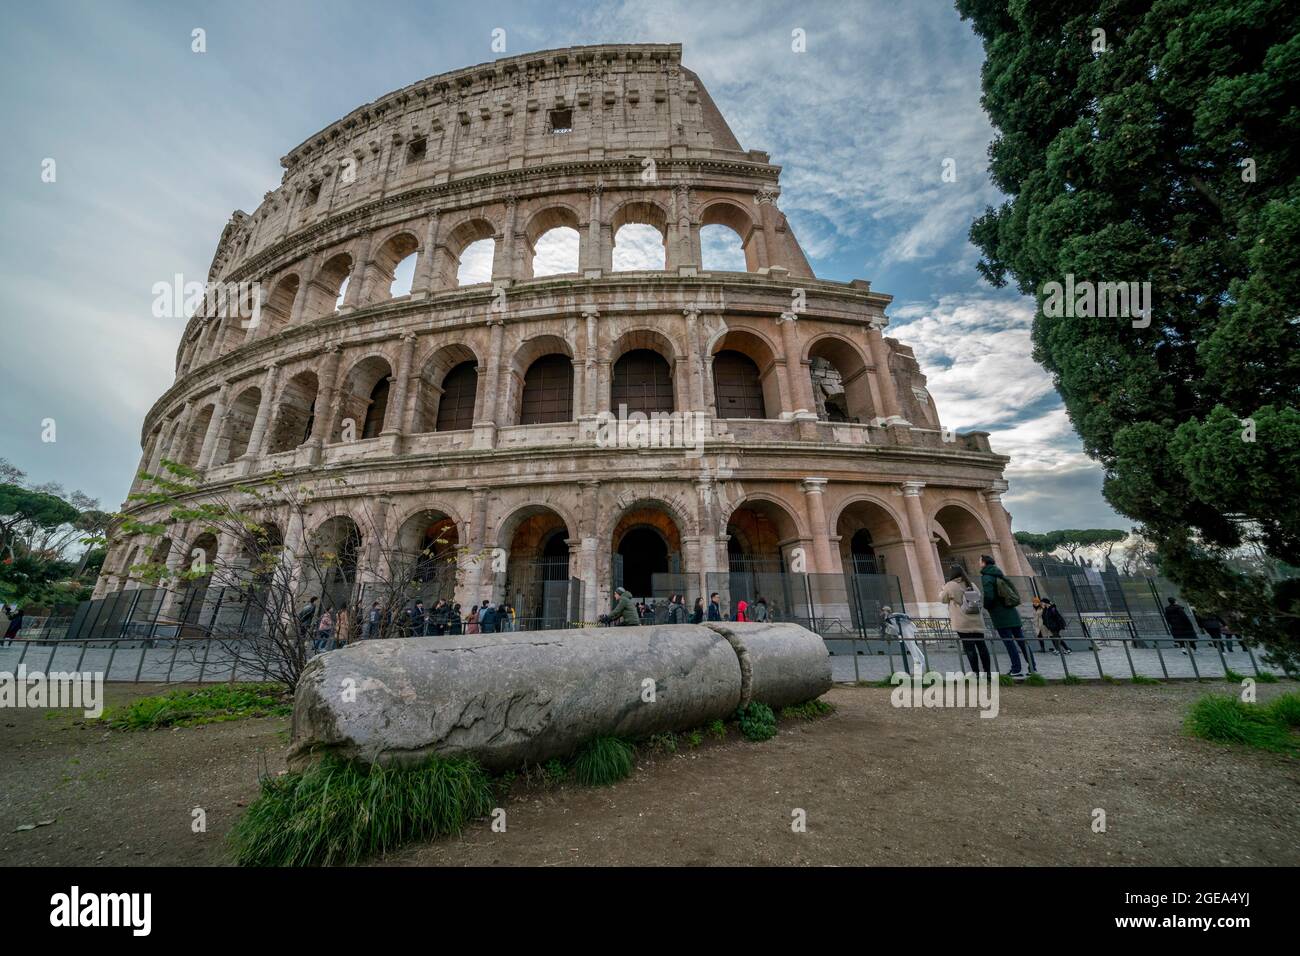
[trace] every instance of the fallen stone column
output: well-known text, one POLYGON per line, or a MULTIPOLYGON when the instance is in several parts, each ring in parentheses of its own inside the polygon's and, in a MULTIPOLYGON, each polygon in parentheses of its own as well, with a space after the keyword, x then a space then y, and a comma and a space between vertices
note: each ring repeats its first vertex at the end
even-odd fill
POLYGON ((488 769, 504 770, 569 754, 594 737, 605 735, 636 738, 655 733, 682 731, 730 717, 739 705, 754 699, 778 707, 818 697, 831 687, 830 660, 820 637, 794 624, 713 624, 559 630, 367 641, 316 657, 305 669, 295 699, 290 765, 300 766, 327 752, 372 763, 415 763, 430 755, 473 755, 488 769))

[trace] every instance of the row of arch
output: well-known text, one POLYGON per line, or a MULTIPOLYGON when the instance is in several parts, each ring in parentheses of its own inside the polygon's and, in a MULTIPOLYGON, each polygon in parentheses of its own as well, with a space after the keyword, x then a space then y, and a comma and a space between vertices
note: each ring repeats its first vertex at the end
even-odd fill
MULTIPOLYGON (((320 407, 324 384, 315 369, 298 370, 279 388, 265 441, 256 449, 250 449, 260 408, 267 399, 260 385, 250 384, 237 391, 214 427, 215 402, 200 406, 180 445, 174 444, 168 456, 190 466, 222 465, 250 453, 273 454, 292 450, 316 436, 329 443, 378 437, 400 413, 405 434, 470 430, 485 412, 483 363, 470 347, 460 343, 435 350, 413 374, 407 408, 393 409, 394 370, 387 356, 371 354, 355 362, 344 375, 337 400, 329 409, 320 407), (200 460, 210 429, 218 429, 208 460, 200 460), (329 413, 330 421, 316 420, 329 413)), ((575 421, 578 363, 570 345, 557 335, 540 335, 522 343, 510 361, 501 391, 505 401, 495 407, 495 425, 530 425, 575 421)), ((714 340, 708 364, 714 413, 720 419, 775 419, 783 407, 776 349, 761 334, 746 330, 731 330, 714 340)), ((654 415, 685 411, 676 381, 679 353, 667 336, 650 329, 636 329, 623 334, 612 348, 607 407, 615 413, 654 415)), ((817 415, 824 421, 871 421, 876 415, 864 356, 855 344, 832 333, 813 339, 806 351, 817 415)), ((158 442, 161 424, 150 441, 158 442)))
MULTIPOLYGON (((341 250, 327 256, 308 276, 299 268, 278 277, 263 297, 255 325, 250 318, 252 303, 238 301, 193 329, 182 350, 178 373, 182 375, 197 364, 258 337, 275 334, 290 325, 332 315, 348 305, 363 307, 410 295, 415 290, 422 252, 427 260, 422 284, 439 290, 483 283, 503 274, 518 279, 580 274, 588 239, 577 211, 567 204, 554 204, 534 212, 519 234, 522 245, 510 254, 518 263, 499 263, 506 237, 493 221, 476 213, 459 221, 436 240, 436 249, 426 250, 424 241, 406 225, 382 238, 359 268, 354 252, 341 250), (353 281, 362 287, 350 291, 353 281)), ((618 206, 608 225, 612 247, 607 268, 612 271, 661 271, 667 268, 671 228, 668 210, 655 200, 635 199, 618 206)), ((704 206, 699 219, 698 260, 702 268, 723 271, 757 271, 759 259, 754 238, 759 227, 747 209, 733 200, 717 199, 704 206)))
MULTIPOLYGON (((452 508, 425 503, 400 518, 391 540, 372 551, 356 520, 344 513, 326 517, 306 533, 305 547, 331 558, 333 584, 356 584, 370 552, 391 565, 396 574, 447 588, 447 598, 456 584, 456 554, 464 552, 463 531, 467 526, 452 508)), ((695 524, 673 501, 639 496, 620 509, 605 530, 608 563, 598 568, 602 583, 623 585, 636 596, 652 596, 655 575, 689 573, 686 540, 696 532, 695 524)), ((577 575, 577 521, 565 508, 551 503, 522 505, 501 518, 490 540, 507 555, 506 584, 537 586, 577 575)), ((792 553, 808 541, 807 523, 788 503, 772 495, 749 495, 724 515, 727 540, 726 571, 780 573, 799 569, 792 553)), ((908 575, 906 519, 883 501, 868 495, 847 499, 833 519, 841 569, 848 573, 908 575)), ((930 542, 943 569, 955 563, 974 570, 979 555, 994 550, 993 533, 985 518, 961 501, 940 501, 929 520, 930 542)), ((130 550, 126 564, 166 564, 171 544, 166 541, 151 547, 143 543, 130 550)), ((204 531, 191 542, 186 557, 203 552, 208 567, 218 566, 218 541, 212 533, 204 531)), ((284 541, 281 527, 268 520, 265 539, 277 545, 284 541)))

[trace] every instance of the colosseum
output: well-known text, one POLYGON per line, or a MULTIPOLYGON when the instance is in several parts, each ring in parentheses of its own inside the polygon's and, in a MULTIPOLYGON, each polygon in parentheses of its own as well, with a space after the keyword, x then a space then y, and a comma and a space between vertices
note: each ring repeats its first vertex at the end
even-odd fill
MULTIPOLYGON (((817 279, 780 205, 780 170, 763 150, 743 149, 697 76, 682 65, 680 44, 583 46, 516 56, 426 79, 360 107, 288 152, 282 182, 253 213, 234 212, 217 245, 208 282, 256 284, 256 318, 193 316, 179 345, 174 383, 149 411, 143 426, 141 471, 154 472, 165 457, 201 473, 200 496, 282 472, 315 489, 312 516, 278 522, 284 546, 297 555, 324 543, 349 555, 331 584, 357 600, 381 554, 453 547, 462 556, 428 579, 428 596, 513 602, 522 626, 596 621, 620 584, 639 597, 723 593, 726 602, 763 594, 794 618, 817 581, 819 617, 853 616, 853 582, 870 580, 922 615, 941 585, 941 568, 991 552, 1010 575, 1031 573, 1015 547, 1002 498, 1006 457, 992 452, 986 432, 955 434, 943 427, 911 349, 885 334, 890 299, 867 282, 817 279), (713 234, 726 237, 734 254, 719 269, 705 264, 713 234)), ((197 547, 219 564, 233 544, 181 526, 175 548, 153 539, 113 541, 95 596, 138 586, 130 567, 153 559, 175 569, 197 547)), ((129 502, 125 510, 148 517, 149 506, 129 502)))

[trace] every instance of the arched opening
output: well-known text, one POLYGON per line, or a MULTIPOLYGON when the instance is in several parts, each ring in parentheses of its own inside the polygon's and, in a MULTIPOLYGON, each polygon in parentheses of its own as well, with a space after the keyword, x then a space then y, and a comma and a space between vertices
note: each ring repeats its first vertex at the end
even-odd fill
POLYGON ((770 501, 760 499, 747 501, 732 513, 727 524, 729 567, 732 572, 750 571, 768 573, 781 573, 787 570, 786 550, 798 545, 797 525, 785 508, 770 501))
POLYGON ((839 338, 829 337, 816 341, 809 351, 809 372, 818 419, 830 422, 868 422, 875 418, 871 396, 866 364, 861 354, 849 343, 839 338))
POLYGON ((200 409, 193 417, 179 459, 180 463, 190 467, 197 467, 204 442, 213 417, 214 406, 209 404, 200 409))
POLYGON ((187 625, 195 625, 199 623, 216 566, 218 551, 217 538, 210 532, 204 532, 196 538, 182 562, 181 569, 186 576, 182 591, 182 601, 179 617, 187 625))
POLYGON ((446 241, 446 248, 449 255, 442 260, 441 267, 444 271, 439 283, 439 288, 450 288, 487 282, 492 279, 496 229, 485 219, 472 219, 461 223, 450 232, 446 241))
POLYGON ((706 270, 749 272, 757 271, 760 266, 756 237, 758 230, 747 211, 730 202, 720 201, 707 206, 701 214, 699 234, 701 265, 706 270))
POLYGON ((342 307, 353 266, 352 256, 346 253, 339 253, 327 260, 312 281, 306 311, 309 316, 318 318, 332 314, 342 307))
POLYGON ((668 598, 672 593, 687 590, 682 572, 682 547, 680 531, 672 516, 654 503, 628 509, 614 528, 612 539, 612 585, 625 587, 637 599, 668 598))
POLYGON ((880 608, 889 606, 897 610, 907 602, 932 600, 933 596, 919 595, 910 577, 906 543, 898 522, 884 507, 874 501, 855 501, 846 506, 837 518, 836 531, 839 538, 840 557, 854 626, 876 627, 880 619, 880 608))
POLYGON ((568 274, 577 274, 580 270, 580 240, 578 216, 570 209, 563 206, 556 206, 537 212, 529 223, 525 235, 527 245, 521 268, 523 278, 568 274))
POLYGON ((733 619, 742 600, 752 607, 760 597, 767 603, 771 620, 798 620, 805 615, 799 610, 807 604, 803 588, 789 573, 792 561, 800 556, 793 549, 801 547, 797 525, 790 513, 782 506, 764 499, 748 499, 732 512, 727 525, 728 574, 726 591, 719 597, 733 619))
POLYGON ((387 412, 391 367, 383 357, 371 356, 357 363, 348 373, 341 392, 338 421, 334 425, 330 441, 337 442, 347 440, 348 436, 358 439, 376 438, 382 432, 387 412))
POLYGON ((885 565, 883 556, 878 555, 873 545, 871 533, 865 528, 860 528, 851 536, 849 548, 852 574, 877 574, 884 573, 885 565))
POLYGON ((213 464, 223 464, 241 457, 247 452, 253 429, 261 402, 261 390, 255 386, 244 389, 231 404, 227 413, 226 434, 220 442, 213 457, 213 464))
POLYGON ((477 372, 476 363, 472 361, 458 363, 444 378, 438 409, 435 431, 450 431, 471 429, 473 425, 477 387, 477 372))
POLYGON ((304 580, 310 595, 313 583, 319 583, 322 607, 333 610, 349 607, 359 571, 362 537, 354 520, 348 516, 336 515, 323 522, 312 536, 310 544, 311 555, 310 568, 316 581, 304 580))
POLYGON ((975 515, 964 507, 955 504, 942 507, 935 515, 926 545, 934 549, 940 566, 941 576, 946 579, 950 568, 954 566, 960 567, 973 579, 977 577, 980 569, 979 557, 983 554, 993 554, 994 544, 975 515))
POLYGON ((702 268, 709 271, 730 271, 743 272, 747 271, 744 247, 739 235, 730 228, 719 224, 702 227, 700 231, 700 243, 702 268))
POLYGON ((453 597, 457 582, 459 543, 459 533, 455 521, 446 514, 435 509, 428 509, 413 515, 404 522, 398 532, 395 555, 389 560, 395 567, 397 580, 409 580, 414 583, 416 596, 425 601, 449 600, 453 597))
POLYGON ((612 271, 661 271, 667 268, 667 219, 663 210, 653 202, 628 202, 619 208, 610 224, 613 238, 612 271))
POLYGON ((520 629, 563 627, 579 613, 570 585, 568 527, 556 512, 543 506, 529 506, 512 515, 504 527, 500 542, 508 557, 501 595, 515 610, 520 629))
POLYGON ((292 377, 282 390, 278 415, 272 433, 269 449, 271 454, 293 450, 304 443, 311 437, 315 419, 315 408, 318 390, 318 381, 314 372, 304 371, 292 377))
POLYGON ((741 352, 729 349, 718 352, 713 358, 713 372, 717 417, 725 419, 764 419, 768 417, 760 371, 753 359, 741 352))
POLYGON ((624 405, 628 413, 639 412, 648 416, 657 413, 672 412, 675 407, 672 371, 668 361, 656 351, 648 348, 637 348, 624 353, 612 367, 610 408, 619 416, 624 405))
POLYGON ((371 287, 374 291, 368 296, 373 303, 410 294, 418 255, 419 243, 415 236, 407 232, 402 232, 390 238, 382 244, 372 258, 371 287))
POLYGON ((539 357, 529 365, 524 377, 518 421, 524 425, 567 422, 572 421, 573 379, 572 361, 567 355, 553 353, 539 357))
MULTIPOLYGON (((273 335, 288 327, 292 317, 292 308, 300 287, 300 279, 295 273, 281 279, 273 288, 272 292, 262 304, 257 324, 264 327, 263 336, 273 335)), ((250 327, 248 334, 250 338, 257 334, 257 330, 250 327)))
POLYGON ((415 433, 469 429, 473 426, 477 388, 477 363, 474 353, 461 343, 440 348, 428 358, 415 382, 416 395, 411 430, 415 433))

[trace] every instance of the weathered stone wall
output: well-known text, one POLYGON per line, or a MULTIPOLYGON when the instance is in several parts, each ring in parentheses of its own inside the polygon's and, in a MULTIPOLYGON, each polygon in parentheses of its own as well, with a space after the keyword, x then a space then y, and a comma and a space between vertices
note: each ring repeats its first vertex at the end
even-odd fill
MULTIPOLYGON (((210 278, 257 284, 258 321, 232 314, 191 318, 177 352, 177 379, 149 412, 143 425, 141 469, 154 471, 165 457, 196 467, 213 493, 278 471, 311 488, 318 501, 302 527, 271 513, 287 545, 300 554, 321 522, 352 514, 365 531, 364 553, 377 555, 416 535, 420 521, 451 523, 459 546, 474 556, 517 546, 514 536, 527 516, 550 514, 551 553, 568 551, 570 575, 583 583, 583 621, 608 608, 615 555, 631 529, 669 525, 684 591, 707 594, 709 575, 728 570, 730 541, 756 522, 772 529, 762 559, 833 575, 843 570, 853 536, 890 557, 908 601, 931 601, 939 588, 939 551, 994 553, 1009 572, 1022 571, 999 498, 1006 459, 990 450, 986 434, 944 433, 911 349, 883 335, 890 298, 860 279, 845 283, 815 279, 779 203, 779 170, 761 150, 743 151, 676 44, 584 47, 512 57, 421 81, 353 111, 286 154, 284 181, 250 214, 237 210, 220 239, 210 278), (673 413, 690 422, 691 441, 646 447, 601 441, 600 422, 618 409, 612 394, 622 359, 634 352, 657 355, 670 384, 673 413), (571 370, 567 416, 535 424, 520 421, 530 368, 549 355, 571 370), (725 352, 752 362, 763 415, 731 419, 720 403, 714 365, 725 352), (625 224, 651 225, 664 239, 664 270, 617 272, 612 259, 616 233, 625 224), (704 269, 699 232, 711 224, 732 229, 747 261, 744 273, 704 269), (553 228, 572 228, 579 238, 571 274, 534 276, 537 242, 553 228), (472 417, 456 427, 439 427, 439 411, 453 371, 473 369, 472 417), (491 281, 458 286, 457 265, 475 240, 493 247, 491 281), (824 391, 839 380, 850 422, 827 422, 824 391), (407 255, 415 261, 411 293, 391 297, 393 272, 407 255)), ((113 541, 97 593, 134 585, 127 568, 158 541, 113 541)), ((455 597, 466 605, 509 593, 477 560, 457 571, 455 597)), ((177 567, 201 529, 181 526, 162 558, 177 567)))

